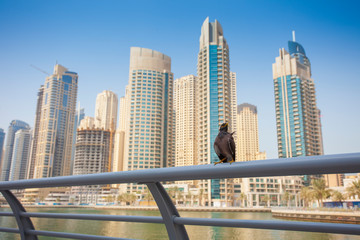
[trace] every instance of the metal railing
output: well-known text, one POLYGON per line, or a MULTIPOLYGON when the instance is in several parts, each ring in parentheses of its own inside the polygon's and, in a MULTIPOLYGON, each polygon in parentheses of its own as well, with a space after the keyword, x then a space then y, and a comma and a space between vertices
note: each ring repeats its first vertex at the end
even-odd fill
POLYGON ((13 212, 0 212, 0 216, 14 216, 19 229, 0 227, 0 232, 19 233, 22 240, 36 240, 38 236, 46 236, 77 239, 117 240, 126 238, 120 238, 70 233, 35 230, 30 218, 50 218, 132 222, 165 224, 169 239, 189 239, 185 225, 228 227, 300 231, 360 235, 360 225, 350 224, 289 221, 255 220, 192 218, 181 217, 166 191, 160 182, 168 181, 231 178, 306 175, 342 173, 349 173, 360 172, 360 153, 329 155, 276 159, 246 162, 239 162, 231 164, 207 165, 142 170, 84 175, 25 180, 0 183, 0 190, 13 212), (161 213, 161 217, 151 216, 123 216, 84 214, 33 213, 26 212, 23 206, 9 190, 16 189, 73 186, 115 184, 121 183, 137 183, 147 185, 161 213))

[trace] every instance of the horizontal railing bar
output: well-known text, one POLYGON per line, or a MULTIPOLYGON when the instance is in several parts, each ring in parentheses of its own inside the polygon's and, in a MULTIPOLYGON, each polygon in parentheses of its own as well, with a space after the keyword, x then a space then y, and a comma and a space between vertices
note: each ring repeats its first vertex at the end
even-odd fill
POLYGON ((65 238, 75 239, 90 240, 132 240, 134 239, 122 238, 110 237, 102 236, 90 235, 73 233, 69 233, 55 232, 49 231, 31 230, 27 230, 26 233, 31 235, 44 236, 56 237, 65 238))
POLYGON ((20 233, 19 229, 14 228, 10 228, 0 227, 0 232, 4 232, 15 233, 20 233))
POLYGON ((153 182, 206 179, 229 178, 259 177, 272 176, 311 175, 316 174, 349 173, 360 172, 360 153, 352 153, 348 154, 326 155, 300 157, 239 162, 232 164, 204 165, 151 169, 130 171, 104 173, 83 175, 57 177, 3 182, 0 183, 0 190, 34 188, 70 186, 111 184, 128 183, 153 182))
POLYGON ((360 235, 360 225, 352 224, 328 223, 309 222, 289 221, 260 220, 248 220, 228 219, 194 218, 174 217, 174 222, 177 224, 206 226, 227 227, 254 228, 259 229, 286 230, 294 231, 317 232, 328 233, 343 234, 360 235))
POLYGON ((13 216, 15 215, 11 212, 0 212, 0 216, 13 216))
POLYGON ((89 214, 73 214, 51 213, 36 213, 24 212, 19 215, 26 217, 46 218, 67 219, 89 220, 111 221, 122 221, 131 222, 152 223, 159 223, 163 224, 164 222, 162 218, 161 217, 153 216, 125 216, 111 215, 89 214))

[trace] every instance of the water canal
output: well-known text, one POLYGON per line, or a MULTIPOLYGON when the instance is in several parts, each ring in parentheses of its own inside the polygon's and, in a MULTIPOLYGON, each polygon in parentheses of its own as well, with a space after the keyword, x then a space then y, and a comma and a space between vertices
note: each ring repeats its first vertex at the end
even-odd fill
MULTIPOLYGON (((59 231, 63 231, 67 232, 128 238, 153 240, 168 239, 166 230, 164 225, 160 224, 136 223, 114 222, 79 220, 48 219, 32 218, 36 230, 59 231)), ((276 240, 280 239, 303 240, 360 240, 360 236, 334 234, 287 231, 265 230, 234 228, 206 227, 199 226, 186 226, 190 239, 201 240, 233 240, 237 239, 252 240, 276 240)), ((72 213, 87 214, 129 215, 152 216, 160 216, 159 212, 155 211, 112 210, 80 208, 63 208, 59 209, 53 208, 33 208, 28 211, 31 212, 72 213)), ((262 220, 280 220, 272 217, 271 213, 263 212, 179 212, 182 217, 222 218, 235 219, 262 220)), ((0 217, 0 227, 6 227, 17 228, 14 217, 0 217)), ((0 233, 0 240, 20 240, 19 234, 4 233, 0 233)), ((40 240, 60 240, 60 238, 39 237, 40 240)), ((11 209, 1 208, 0 211, 9 211, 11 209)))

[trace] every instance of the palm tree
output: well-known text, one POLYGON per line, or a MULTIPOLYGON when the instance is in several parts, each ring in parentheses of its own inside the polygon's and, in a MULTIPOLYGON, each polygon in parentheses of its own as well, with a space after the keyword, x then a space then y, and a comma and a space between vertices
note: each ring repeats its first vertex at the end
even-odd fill
POLYGON ((242 192, 238 197, 238 200, 240 200, 240 207, 244 207, 245 205, 245 201, 247 198, 246 194, 242 192))
POLYGON ((356 195, 358 199, 360 196, 360 180, 355 180, 357 181, 353 181, 351 186, 346 188, 346 190, 349 196, 352 197, 356 198, 356 195))
POLYGON ((121 202, 120 203, 121 206, 122 202, 124 202, 124 194, 121 194, 117 196, 117 201, 121 202))
POLYGON ((149 189, 146 189, 143 199, 147 201, 147 205, 149 205, 149 201, 152 201, 153 199, 153 197, 149 189))
POLYGON ((308 187, 303 187, 300 192, 300 197, 303 201, 303 206, 305 207, 309 206, 310 201, 313 199, 313 194, 312 190, 308 187))
POLYGON ((331 191, 330 189, 326 189, 326 187, 324 179, 313 179, 311 182, 313 194, 314 198, 317 199, 318 202, 320 207, 324 206, 323 205, 323 200, 331 196, 331 191))
POLYGON ((335 190, 335 191, 332 192, 331 196, 333 201, 340 202, 341 206, 342 204, 342 203, 345 199, 346 201, 346 199, 345 195, 340 192, 335 190))
POLYGON ((193 196, 190 191, 189 191, 186 196, 186 203, 189 199, 190 203, 190 206, 193 206, 193 196))
POLYGON ((198 198, 199 206, 203 206, 203 199, 204 191, 205 190, 201 189, 200 188, 198 198))
POLYGON ((261 202, 264 202, 269 208, 270 202, 270 197, 268 195, 264 195, 262 199, 261 198, 261 202))
POLYGON ((285 201, 286 201, 287 205, 287 207, 289 207, 291 198, 291 196, 289 192, 285 191, 283 195, 282 196, 282 200, 285 201))

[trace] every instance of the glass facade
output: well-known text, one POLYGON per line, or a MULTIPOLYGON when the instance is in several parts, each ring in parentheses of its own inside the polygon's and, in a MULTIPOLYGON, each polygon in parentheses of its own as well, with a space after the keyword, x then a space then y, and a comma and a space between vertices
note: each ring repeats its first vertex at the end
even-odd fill
POLYGON ((8 181, 9 179, 10 170, 13 153, 13 152, 15 137, 16 132, 21 129, 30 129, 30 126, 26 123, 22 121, 18 120, 13 120, 10 124, 9 128, 8 129, 5 147, 4 157, 2 161, 1 176, 1 181, 8 181))
MULTIPOLYGON (((314 81, 311 77, 311 69, 310 62, 306 55, 303 47, 298 43, 293 41, 289 41, 289 53, 284 49, 280 49, 280 56, 276 58, 273 68, 273 74, 275 98, 276 116, 278 144, 278 152, 279 158, 290 158, 300 156, 322 155, 323 153, 320 117, 320 111, 317 107, 314 81)), ((304 181, 307 186, 311 180, 311 176, 304 176, 304 181)))
MULTIPOLYGON (((217 58, 218 54, 218 45, 209 45, 209 57, 210 75, 209 73, 210 81, 210 138, 210 143, 214 143, 215 139, 219 132, 219 103, 218 80, 218 62, 217 58)), ((220 179, 211 179, 211 199, 220 199, 220 179)), ((218 158, 213 147, 210 148, 211 160, 211 165, 218 161, 218 158)))
POLYGON ((280 118, 280 124, 281 138, 282 140, 279 145, 279 157, 300 156, 305 156, 305 141, 304 137, 303 114, 304 116, 302 105, 301 86, 301 82, 300 78, 296 76, 291 76, 290 75, 286 76, 277 78, 275 82, 275 86, 277 86, 277 90, 275 92, 275 97, 279 100, 278 111, 278 115, 280 118))

